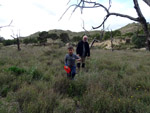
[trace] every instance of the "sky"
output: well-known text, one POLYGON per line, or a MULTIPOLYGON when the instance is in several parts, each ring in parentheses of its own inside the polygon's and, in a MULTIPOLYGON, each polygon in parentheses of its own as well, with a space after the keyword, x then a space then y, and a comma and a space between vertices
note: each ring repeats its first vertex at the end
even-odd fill
MULTIPOLYGON (((65 14, 61 20, 59 20, 62 15, 71 4, 75 3, 80 0, 71 0, 69 3, 69 0, 0 0, 0 26, 3 26, 8 25, 13 19, 13 21, 10 27, 5 27, 0 29, 0 36, 5 38, 6 39, 12 39, 11 35, 15 35, 20 34, 20 36, 29 36, 29 35, 39 31, 46 31, 54 29, 70 30, 75 32, 84 31, 83 26, 87 30, 91 31, 92 29, 93 31, 92 26, 96 27, 96 26, 100 25, 104 18, 106 13, 105 13, 104 9, 100 8, 92 9, 84 9, 82 15, 80 9, 77 9, 71 16, 72 10, 73 12, 74 7, 71 7, 65 14)), ((133 7, 133 1, 131 0, 112 0, 112 5, 110 9, 110 12, 118 12, 123 14, 127 14, 134 17, 137 17, 137 15, 134 8, 133 7)), ((115 30, 133 22, 131 20, 119 17, 114 16, 110 16, 112 17, 109 17, 105 24, 105 28, 108 30, 115 30)), ((144 0, 138 0, 140 5, 141 10, 147 21, 148 22, 150 22, 150 16, 148 12, 150 11, 150 7, 147 6, 143 1, 144 0)), ((97 2, 101 1, 107 8, 109 4, 109 0, 91 0, 97 2)), ((101 31, 102 28, 97 29, 101 31)))

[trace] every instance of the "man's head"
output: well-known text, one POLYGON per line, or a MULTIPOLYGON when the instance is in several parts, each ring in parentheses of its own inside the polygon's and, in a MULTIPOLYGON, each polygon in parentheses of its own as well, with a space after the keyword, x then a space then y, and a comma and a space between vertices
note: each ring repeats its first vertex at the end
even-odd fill
POLYGON ((74 46, 69 46, 68 48, 68 52, 71 56, 72 55, 74 50, 73 47, 74 46))
POLYGON ((83 41, 86 42, 88 38, 85 34, 83 37, 83 41))

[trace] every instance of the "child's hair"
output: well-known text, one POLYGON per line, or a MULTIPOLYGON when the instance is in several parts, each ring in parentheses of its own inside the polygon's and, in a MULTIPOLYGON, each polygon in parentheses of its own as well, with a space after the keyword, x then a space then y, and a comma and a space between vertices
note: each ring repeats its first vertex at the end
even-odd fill
POLYGON ((71 46, 68 46, 68 49, 73 49, 73 46, 69 45, 71 46))

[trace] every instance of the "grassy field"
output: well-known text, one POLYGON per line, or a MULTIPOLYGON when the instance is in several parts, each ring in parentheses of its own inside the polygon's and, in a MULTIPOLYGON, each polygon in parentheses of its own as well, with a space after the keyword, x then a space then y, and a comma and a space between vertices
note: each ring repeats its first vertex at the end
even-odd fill
POLYGON ((64 57, 67 52, 66 47, 61 47, 60 49, 58 45, 43 46, 21 45, 22 50, 18 52, 16 46, 12 46, 2 47, 0 50, 0 113, 150 113, 150 73, 149 69, 150 67, 150 53, 145 51, 117 51, 103 50, 96 48, 91 49, 91 57, 86 60, 86 68, 82 70, 76 75, 75 80, 68 80, 65 72, 63 68, 64 64, 64 57))

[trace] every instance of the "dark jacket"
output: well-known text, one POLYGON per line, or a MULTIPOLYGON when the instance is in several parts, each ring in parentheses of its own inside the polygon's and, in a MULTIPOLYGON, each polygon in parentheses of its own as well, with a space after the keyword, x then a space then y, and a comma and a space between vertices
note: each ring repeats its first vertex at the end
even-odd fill
POLYGON ((88 42, 86 42, 80 41, 77 46, 76 53, 77 55, 78 53, 81 57, 83 53, 83 44, 85 44, 85 56, 83 57, 90 56, 90 50, 88 42))

